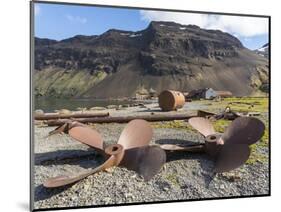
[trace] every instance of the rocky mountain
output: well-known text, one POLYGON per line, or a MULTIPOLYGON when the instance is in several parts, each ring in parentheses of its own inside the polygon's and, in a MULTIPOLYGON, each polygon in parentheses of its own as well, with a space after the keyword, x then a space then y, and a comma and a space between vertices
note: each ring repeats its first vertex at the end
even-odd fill
POLYGON ((184 91, 206 87, 211 87, 218 90, 228 90, 237 95, 250 95, 256 92, 264 84, 268 83, 268 60, 252 51, 246 49, 236 37, 218 30, 206 30, 194 25, 183 25, 172 22, 151 22, 146 29, 134 32, 112 29, 100 35, 88 36, 78 35, 71 38, 59 41, 35 38, 35 95, 40 96, 113 98, 134 96, 137 90, 141 88, 152 88, 158 92, 164 89, 173 89, 184 91))
POLYGON ((268 58, 268 54, 269 44, 268 43, 264 44, 261 48, 255 50, 256 53, 267 58, 268 58))

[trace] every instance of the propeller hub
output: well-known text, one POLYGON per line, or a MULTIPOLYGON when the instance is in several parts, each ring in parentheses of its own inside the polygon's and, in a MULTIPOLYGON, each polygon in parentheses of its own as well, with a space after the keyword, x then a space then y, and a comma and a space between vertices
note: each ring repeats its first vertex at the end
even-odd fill
POLYGON ((109 146, 105 148, 105 153, 109 155, 116 155, 122 152, 124 148, 123 147, 122 145, 118 144, 112 144, 114 145, 109 145, 109 146))
POLYGON ((208 135, 205 140, 207 142, 211 142, 209 143, 216 142, 218 144, 219 141, 221 137, 221 134, 211 134, 213 135, 208 135))
POLYGON ((205 139, 205 150, 208 155, 212 157, 216 157, 221 148, 223 143, 221 141, 221 134, 210 134, 212 135, 208 135, 205 139))

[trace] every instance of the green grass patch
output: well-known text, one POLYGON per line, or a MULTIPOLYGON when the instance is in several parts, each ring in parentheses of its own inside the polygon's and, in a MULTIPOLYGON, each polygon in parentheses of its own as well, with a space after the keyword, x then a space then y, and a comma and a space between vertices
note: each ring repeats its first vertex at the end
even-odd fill
POLYGON ((214 127, 216 132, 222 133, 226 130, 227 126, 232 122, 227 120, 221 119, 220 120, 214 121, 213 124, 214 127))
POLYGON ((197 103, 203 105, 208 106, 206 110, 211 111, 216 111, 216 112, 220 111, 222 112, 228 105, 233 111, 238 112, 268 112, 269 105, 268 98, 266 97, 231 97, 229 98, 225 98, 220 101, 210 100, 195 100, 192 102, 199 102, 197 103))
POLYGON ((263 163, 267 162, 267 157, 265 155, 258 152, 257 149, 259 145, 257 144, 252 145, 250 146, 251 152, 251 154, 249 158, 246 162, 246 164, 250 165, 253 164, 258 163, 256 162, 263 163))
POLYGON ((180 186, 178 180, 177 176, 175 175, 177 174, 167 174, 169 175, 165 176, 166 180, 167 180, 174 186, 180 187, 178 186, 180 186))
POLYGON ((268 158, 263 154, 258 152, 258 149, 261 148, 268 148, 269 136, 269 132, 268 123, 266 123, 266 126, 265 131, 263 136, 260 140, 260 141, 250 146, 251 152, 251 154, 249 158, 246 163, 247 164, 253 164, 258 162, 263 163, 267 162, 268 158))
POLYGON ((230 106, 231 109, 238 112, 267 112, 269 107, 268 98, 266 97, 249 97, 237 98, 232 97, 234 98, 226 98, 222 100, 222 103, 226 106, 230 106))
POLYGON ((190 130, 194 131, 194 129, 185 121, 179 120, 175 120, 173 121, 156 122, 155 122, 151 124, 153 128, 164 128, 175 129, 190 130))

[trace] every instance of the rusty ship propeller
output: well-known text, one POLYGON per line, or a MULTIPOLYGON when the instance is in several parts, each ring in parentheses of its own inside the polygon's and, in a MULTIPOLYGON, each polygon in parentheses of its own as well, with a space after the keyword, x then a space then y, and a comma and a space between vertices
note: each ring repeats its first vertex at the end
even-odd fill
POLYGON ((164 150, 157 146, 148 146, 152 138, 152 129, 148 122, 136 118, 128 123, 122 132, 117 143, 117 144, 110 145, 104 148, 104 144, 100 135, 97 131, 77 122, 69 122, 51 132, 51 134, 59 132, 66 132, 72 137, 83 143, 88 145, 103 153, 107 156, 107 160, 101 165, 96 168, 87 171, 73 176, 61 176, 50 178, 44 182, 44 186, 49 188, 58 187, 74 183, 88 176, 107 169, 114 166, 121 166, 131 170, 136 171, 139 175, 143 176, 144 180, 150 180, 155 175, 156 175, 166 161, 166 155, 164 150))
POLYGON ((214 171, 216 173, 226 172, 237 168, 242 165, 246 162, 250 155, 250 150, 249 145, 256 143, 259 139, 263 136, 265 128, 264 124, 259 119, 252 117, 238 117, 227 127, 226 131, 222 134, 216 132, 212 124, 208 119, 200 117, 193 117, 188 120, 189 124, 201 134, 205 137, 205 144, 197 144, 189 146, 168 145, 170 144, 160 145, 161 148, 168 151, 176 151, 199 152, 205 152, 215 160, 215 164, 214 171))
POLYGON ((49 133, 48 137, 49 136, 60 133, 64 133, 68 134, 73 138, 80 142, 85 144, 93 148, 100 153, 104 155, 104 144, 101 135, 95 130, 91 128, 84 124, 74 121, 69 120, 61 126, 58 127, 49 133))

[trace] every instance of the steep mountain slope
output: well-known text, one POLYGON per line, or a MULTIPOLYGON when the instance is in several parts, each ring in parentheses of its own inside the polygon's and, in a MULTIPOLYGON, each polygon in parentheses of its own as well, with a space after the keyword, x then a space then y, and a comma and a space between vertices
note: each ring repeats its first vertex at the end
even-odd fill
POLYGON ((172 22, 151 22, 147 28, 139 32, 124 31, 112 29, 98 36, 84 36, 80 35, 60 41, 35 38, 35 95, 53 96, 93 97, 100 98, 134 96, 139 87, 152 88, 159 92, 164 89, 174 89, 184 91, 205 87, 211 87, 215 89, 229 90, 236 95, 250 95, 258 90, 262 84, 268 84, 268 60, 245 48, 237 38, 229 34, 216 30, 205 30, 193 25, 182 25, 172 22))
POLYGON ((268 58, 268 54, 269 44, 268 43, 264 44, 261 48, 255 50, 256 53, 267 58, 268 58))

